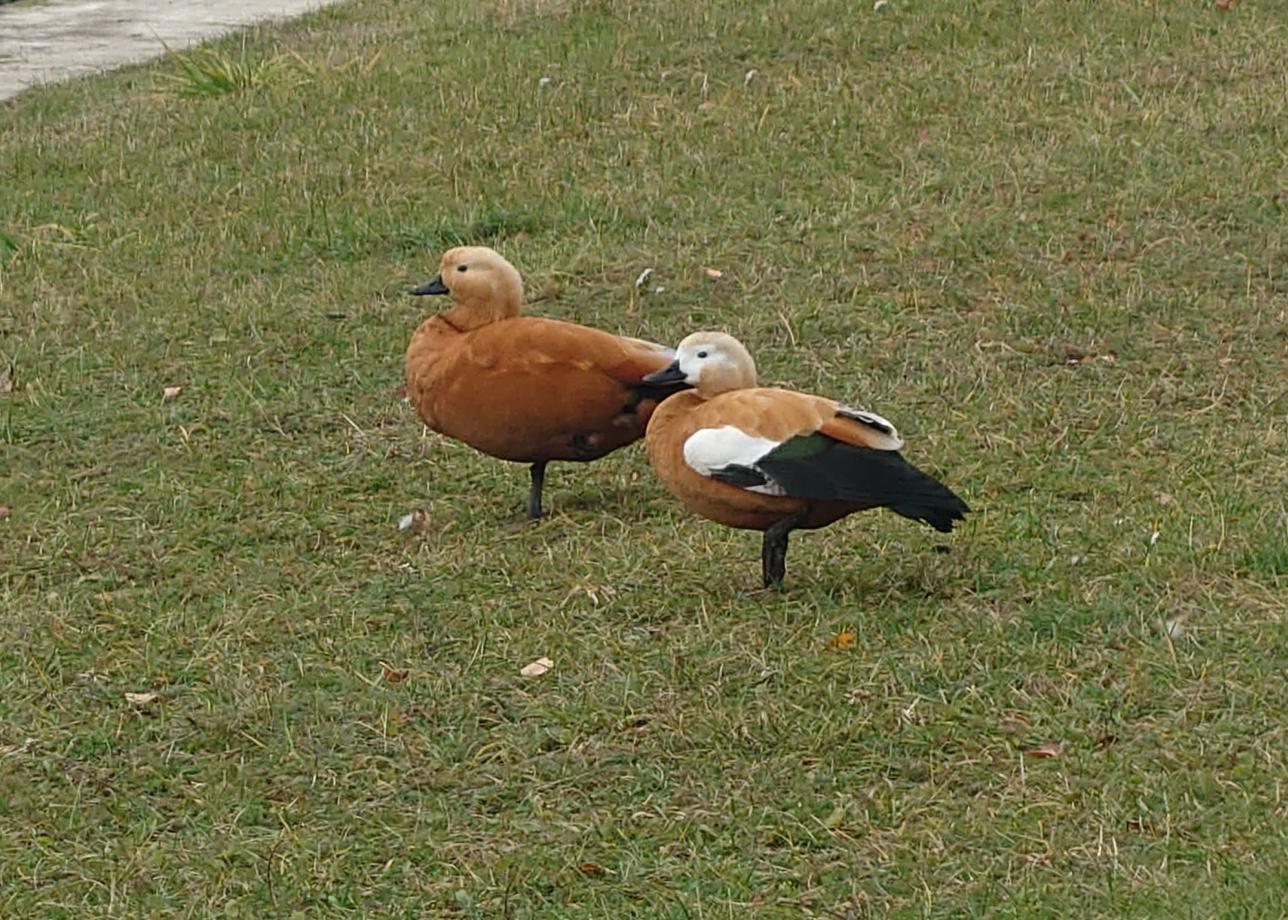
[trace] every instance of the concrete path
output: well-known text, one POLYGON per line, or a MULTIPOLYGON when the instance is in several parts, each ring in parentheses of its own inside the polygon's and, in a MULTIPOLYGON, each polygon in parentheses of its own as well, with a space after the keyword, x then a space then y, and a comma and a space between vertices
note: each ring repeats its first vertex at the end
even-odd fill
POLYGON ((13 96, 32 85, 69 78, 163 55, 162 40, 174 50, 261 20, 294 16, 336 0, 22 0, 13 4, 0 4, 0 100, 13 96))

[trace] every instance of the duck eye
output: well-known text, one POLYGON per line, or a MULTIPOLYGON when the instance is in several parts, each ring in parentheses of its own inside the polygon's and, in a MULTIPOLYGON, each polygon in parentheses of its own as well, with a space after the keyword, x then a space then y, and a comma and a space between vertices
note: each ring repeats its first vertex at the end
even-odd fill
POLYGON ((467 266, 465 265, 460 265, 457 269, 458 272, 462 272, 462 273, 467 271, 467 266))
POLYGON ((700 359, 704 359, 708 357, 708 352, 704 350, 697 352, 696 357, 700 359))

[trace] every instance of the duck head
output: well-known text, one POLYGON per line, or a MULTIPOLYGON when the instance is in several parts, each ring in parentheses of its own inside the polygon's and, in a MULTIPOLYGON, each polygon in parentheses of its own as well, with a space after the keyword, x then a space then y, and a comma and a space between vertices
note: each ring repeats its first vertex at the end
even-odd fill
POLYGON ((671 383, 685 383, 695 388, 700 397, 707 399, 728 391, 756 387, 757 374, 754 362, 746 348, 732 336, 718 332, 697 332, 688 336, 679 343, 676 350, 676 359, 667 367, 645 377, 643 382, 656 384, 671 383))
POLYGON ((456 305, 442 314, 450 323, 463 331, 480 327, 489 323, 519 315, 523 293, 522 279, 515 267, 498 253, 488 247, 467 246, 450 249, 442 256, 439 274, 428 282, 411 290, 412 295, 449 295, 456 305))

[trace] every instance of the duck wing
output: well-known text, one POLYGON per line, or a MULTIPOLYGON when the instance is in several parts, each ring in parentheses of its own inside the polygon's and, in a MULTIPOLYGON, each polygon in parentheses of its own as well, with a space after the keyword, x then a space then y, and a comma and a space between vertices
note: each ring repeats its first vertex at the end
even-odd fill
POLYGON ((898 450, 903 443, 893 425, 877 414, 841 405, 820 397, 775 390, 744 390, 718 397, 704 406, 723 423, 698 429, 684 442, 685 463, 704 476, 750 491, 817 501, 844 501, 863 508, 884 507, 946 533, 969 509, 963 501, 935 478, 907 461, 898 450))

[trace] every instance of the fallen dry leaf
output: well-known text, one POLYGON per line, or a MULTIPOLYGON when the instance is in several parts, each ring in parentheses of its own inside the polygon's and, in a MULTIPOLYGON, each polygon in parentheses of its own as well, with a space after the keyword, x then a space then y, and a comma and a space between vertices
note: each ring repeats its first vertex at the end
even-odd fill
POLYGON ((533 661, 521 668, 520 675, 527 677, 535 677, 543 675, 553 668, 553 660, 543 656, 533 661))
POLYGON ((133 705, 146 705, 153 702, 158 699, 158 694, 153 692, 125 692, 124 696, 127 702, 133 705))
POLYGON ((707 267, 704 270, 708 278, 712 280, 719 280, 724 276, 724 272, 718 269, 707 267))
POLYGON ((584 875, 593 876, 601 876, 607 874, 609 870, 598 864, 588 861, 584 861, 578 864, 578 871, 584 875))
POLYGON ((856 642, 856 635, 853 631, 847 630, 842 630, 830 639, 826 645, 827 650, 832 651, 840 651, 848 649, 854 646, 856 642))
POLYGON ((392 684, 400 683, 408 677, 410 672, 409 669, 397 669, 382 661, 382 674, 385 681, 392 684))
POLYGON ((1153 496, 1158 503, 1162 505, 1170 505, 1175 501, 1174 497, 1168 493, 1161 491, 1155 491, 1153 496))
POLYGON ((1028 756, 1039 759, 1054 758, 1061 756, 1063 746, 1061 742, 1048 742, 1041 744, 1027 752, 1028 756))
POLYGON ((13 365, 8 365, 2 370, 0 370, 0 395, 7 395, 11 393, 14 385, 13 381, 14 375, 13 365))
POLYGON ((177 385, 163 387, 163 401, 166 400, 175 398, 181 394, 184 387, 177 385))
POLYGON ((10 507, 6 505, 0 505, 0 519, 4 519, 10 515, 11 511, 10 507))

